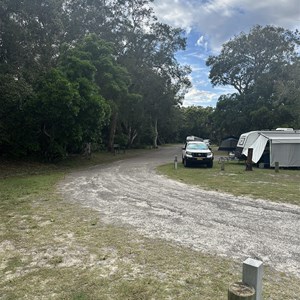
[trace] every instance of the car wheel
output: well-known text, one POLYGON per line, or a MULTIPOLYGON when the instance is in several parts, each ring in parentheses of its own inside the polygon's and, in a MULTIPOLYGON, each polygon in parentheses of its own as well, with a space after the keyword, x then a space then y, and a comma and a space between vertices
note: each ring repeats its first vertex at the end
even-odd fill
POLYGON ((188 167, 189 165, 189 164, 185 158, 184 160, 184 167, 188 167))

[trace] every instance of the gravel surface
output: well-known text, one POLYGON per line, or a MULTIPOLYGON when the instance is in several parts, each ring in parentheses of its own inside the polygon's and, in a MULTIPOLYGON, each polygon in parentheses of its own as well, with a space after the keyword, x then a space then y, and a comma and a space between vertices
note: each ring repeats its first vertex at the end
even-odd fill
POLYGON ((131 226, 140 233, 148 237, 165 239, 193 249, 242 261, 249 257, 256 258, 280 271, 300 277, 300 206, 273 203, 268 201, 247 198, 207 191, 166 178, 155 173, 155 167, 160 164, 172 162, 177 154, 180 164, 181 152, 179 145, 155 150, 132 159, 127 159, 107 165, 101 165, 82 171, 70 174, 58 187, 66 199, 76 202, 99 211, 102 220, 107 223, 122 226, 131 226))

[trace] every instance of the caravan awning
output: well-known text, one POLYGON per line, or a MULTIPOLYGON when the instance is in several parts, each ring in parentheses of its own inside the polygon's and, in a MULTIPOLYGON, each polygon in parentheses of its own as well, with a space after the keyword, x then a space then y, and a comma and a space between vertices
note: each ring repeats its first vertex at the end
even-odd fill
POLYGON ((266 145, 269 139, 266 137, 262 135, 259 135, 257 139, 255 140, 253 144, 248 147, 250 148, 244 148, 243 152, 241 153, 247 157, 248 155, 248 149, 251 148, 253 149, 253 153, 252 160, 254 163, 257 163, 261 157, 264 151, 266 145))
POLYGON ((266 137, 262 135, 261 134, 249 148, 253 148, 253 152, 252 161, 255 163, 257 163, 261 157, 265 149, 267 143, 269 139, 266 137))

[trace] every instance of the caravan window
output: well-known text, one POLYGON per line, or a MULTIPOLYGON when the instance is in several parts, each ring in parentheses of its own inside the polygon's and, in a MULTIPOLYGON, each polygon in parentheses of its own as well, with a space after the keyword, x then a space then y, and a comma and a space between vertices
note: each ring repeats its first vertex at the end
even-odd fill
POLYGON ((241 138, 240 137, 239 145, 243 145, 245 141, 245 137, 241 138))

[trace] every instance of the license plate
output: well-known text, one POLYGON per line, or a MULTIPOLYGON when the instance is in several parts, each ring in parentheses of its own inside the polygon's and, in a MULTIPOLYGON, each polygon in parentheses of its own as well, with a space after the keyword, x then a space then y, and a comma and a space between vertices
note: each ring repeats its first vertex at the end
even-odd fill
POLYGON ((203 158, 202 157, 198 157, 197 160, 203 160, 203 158))

